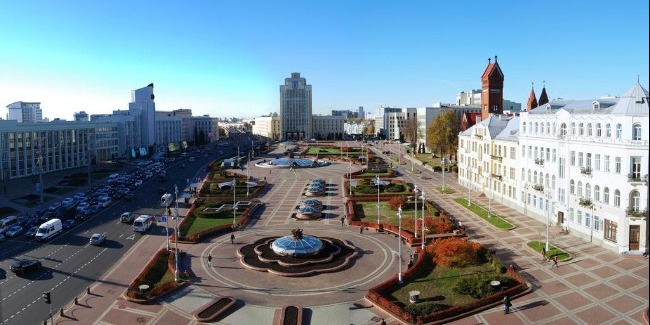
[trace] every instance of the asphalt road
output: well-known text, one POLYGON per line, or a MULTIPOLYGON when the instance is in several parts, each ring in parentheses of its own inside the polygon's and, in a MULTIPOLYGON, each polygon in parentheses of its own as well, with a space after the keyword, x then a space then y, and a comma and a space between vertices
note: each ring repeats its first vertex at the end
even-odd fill
MULTIPOLYGON (((205 176, 205 165, 212 159, 231 156, 237 151, 236 145, 228 147, 219 147, 209 152, 209 157, 197 154, 197 162, 190 163, 185 159, 166 166, 168 181, 160 183, 155 176, 145 182, 136 192, 132 201, 119 200, 103 210, 95 216, 45 243, 41 243, 25 238, 8 239, 0 244, 0 324, 42 324, 51 312, 56 313, 100 278, 135 245, 144 236, 160 236, 161 244, 165 241, 164 227, 155 227, 144 235, 134 232, 130 224, 119 223, 119 216, 125 211, 133 211, 137 214, 154 211, 161 215, 164 211, 160 206, 160 195, 157 190, 162 186, 170 192, 174 192, 174 184, 178 184, 179 191, 183 190, 186 180, 205 176), (36 259, 42 260, 43 269, 18 277, 8 270, 16 258, 36 259), (94 233, 106 233, 108 239, 100 246, 89 245, 89 238, 94 233), (51 292, 52 305, 46 304, 42 298, 43 292, 51 292), (180 163, 185 163, 186 168, 179 168, 180 163)), ((243 141, 241 150, 247 150, 243 141)), ((129 285, 123 284, 125 288, 129 285)))

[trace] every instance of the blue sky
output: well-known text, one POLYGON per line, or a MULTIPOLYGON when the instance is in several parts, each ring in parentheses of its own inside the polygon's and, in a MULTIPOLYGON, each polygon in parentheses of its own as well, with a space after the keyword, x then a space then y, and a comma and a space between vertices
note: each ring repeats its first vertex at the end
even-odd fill
POLYGON ((333 109, 356 109, 359 105, 371 112, 383 105, 402 107, 422 107, 437 102, 453 102, 460 91, 480 88, 480 78, 489 58, 497 54, 505 77, 504 98, 525 104, 533 81, 538 95, 545 80, 550 98, 582 99, 621 94, 635 84, 638 74, 642 85, 648 88, 648 1, 480 1, 472 2, 448 1, 198 1, 8 1, 0 5, 0 98, 3 107, 15 101, 40 101, 45 117, 71 119, 74 112, 84 110, 91 114, 108 113, 116 109, 127 109, 131 91, 154 82, 157 110, 189 108, 197 115, 207 114, 220 117, 252 117, 279 110, 279 85, 293 72, 300 72, 313 87, 313 111, 318 114, 328 114, 333 109))

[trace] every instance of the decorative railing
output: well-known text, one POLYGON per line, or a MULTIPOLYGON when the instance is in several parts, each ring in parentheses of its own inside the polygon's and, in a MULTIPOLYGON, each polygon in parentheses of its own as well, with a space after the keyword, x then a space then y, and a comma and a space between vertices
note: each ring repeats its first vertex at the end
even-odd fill
POLYGON ((540 165, 544 165, 544 159, 542 159, 536 158, 535 160, 535 164, 540 165))
POLYGON ((648 175, 643 176, 643 177, 639 174, 628 174, 628 182, 635 183, 643 183, 647 182, 648 178, 648 175))
POLYGON ((591 175, 592 173, 592 168, 590 167, 581 167, 581 171, 580 169, 581 174, 587 175, 591 175))
POLYGON ((587 198, 580 198, 578 202, 579 205, 583 207, 591 207, 593 204, 592 200, 587 198))
POLYGON ((502 180, 502 176, 497 174, 491 174, 491 178, 501 181, 502 180))
POLYGON ((491 158, 494 160, 498 160, 500 162, 502 161, 503 157, 496 155, 491 155, 491 158))
POLYGON ((483 135, 477 134, 473 135, 478 139, 483 139, 483 135))
POLYGON ((629 207, 626 211, 627 216, 632 217, 642 217, 646 216, 646 211, 644 210, 639 210, 635 208, 631 207, 629 207))
POLYGON ((534 184, 533 183, 532 188, 537 191, 542 192, 544 191, 544 186, 541 184, 534 184))

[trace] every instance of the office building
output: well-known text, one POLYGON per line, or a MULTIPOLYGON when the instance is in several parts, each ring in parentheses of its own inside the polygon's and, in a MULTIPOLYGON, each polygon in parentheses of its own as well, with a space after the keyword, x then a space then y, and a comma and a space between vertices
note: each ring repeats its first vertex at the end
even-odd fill
POLYGON ((308 140, 312 138, 312 86, 307 84, 306 79, 301 77, 300 73, 294 72, 290 78, 286 78, 284 84, 280 86, 280 107, 281 129, 281 135, 282 139, 295 141, 308 140))
POLYGON ((41 102, 27 102, 19 101, 10 104, 6 106, 8 110, 7 120, 15 120, 19 123, 34 123, 43 121, 42 115, 42 111, 40 107, 41 102))

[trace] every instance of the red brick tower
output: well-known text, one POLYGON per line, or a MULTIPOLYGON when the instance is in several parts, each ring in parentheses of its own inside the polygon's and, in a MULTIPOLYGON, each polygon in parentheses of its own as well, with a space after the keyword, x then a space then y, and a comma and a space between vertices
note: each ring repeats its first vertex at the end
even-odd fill
POLYGON ((545 81, 543 87, 543 88, 541 93, 539 99, 538 105, 540 106, 548 103, 549 101, 547 93, 545 87, 545 81))
POLYGON ((482 76, 481 115, 481 119, 485 120, 489 118, 490 114, 503 114, 503 88, 504 76, 497 62, 497 56, 495 56, 495 61, 493 64, 489 58, 488 61, 488 65, 482 76))
POLYGON ((532 109, 537 107, 538 105, 538 104, 534 90, 534 87, 531 87, 531 90, 527 104, 527 110, 529 113, 532 109))

